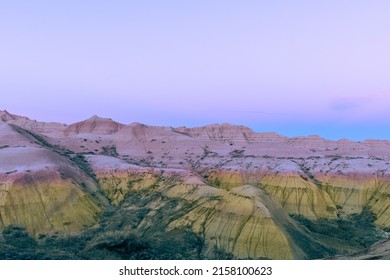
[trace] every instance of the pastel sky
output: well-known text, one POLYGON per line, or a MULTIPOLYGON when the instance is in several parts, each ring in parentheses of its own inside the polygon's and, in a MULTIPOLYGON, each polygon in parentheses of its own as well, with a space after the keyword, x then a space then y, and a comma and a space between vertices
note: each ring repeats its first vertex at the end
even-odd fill
POLYGON ((350 138, 355 140, 372 139, 390 139, 390 0, 334 0, 320 1, 258 0, 254 1, 204 0, 124 1, 74 0, 59 1, 39 0, 2 0, 0 4, 0 108, 38 120, 70 123, 84 119, 95 114, 125 123, 140 122, 152 125, 193 126, 224 122, 249 126, 256 131, 273 131, 289 136, 317 134, 328 139, 350 138))

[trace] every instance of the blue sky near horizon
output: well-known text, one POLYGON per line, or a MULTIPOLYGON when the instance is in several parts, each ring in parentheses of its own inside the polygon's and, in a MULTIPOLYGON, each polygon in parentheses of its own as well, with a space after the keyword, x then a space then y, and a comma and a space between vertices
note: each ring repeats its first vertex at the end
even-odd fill
POLYGON ((364 1, 359 0, 297 1, 278 0, 272 1, 180 1, 176 0, 152 1, 50 1, 46 0, 26 1, 0 1, 0 108, 38 120, 70 123, 84 119, 95 114, 125 123, 137 121, 152 125, 193 126, 224 122, 249 126, 256 131, 273 131, 289 136, 316 134, 328 139, 390 139, 390 2, 382 0, 364 1))

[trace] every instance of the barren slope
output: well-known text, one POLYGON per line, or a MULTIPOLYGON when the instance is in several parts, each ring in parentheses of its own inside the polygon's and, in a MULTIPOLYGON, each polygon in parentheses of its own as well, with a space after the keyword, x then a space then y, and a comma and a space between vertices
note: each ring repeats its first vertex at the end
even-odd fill
POLYGON ((79 232, 94 225, 103 227, 101 213, 114 213, 109 228, 119 227, 121 231, 145 238, 156 238, 157 232, 171 237, 189 233, 201 243, 196 249, 199 258, 248 258, 295 259, 325 257, 337 253, 352 253, 368 246, 377 240, 386 238, 385 230, 390 229, 390 143, 386 141, 353 142, 348 140, 330 141, 317 136, 289 138, 273 133, 256 133, 245 127, 226 124, 192 128, 153 127, 137 123, 126 125, 96 116, 73 125, 49 124, 41 123, 0 110, 0 229, 12 225, 21 225, 33 234, 57 232, 64 233, 79 232), (352 236, 349 241, 343 241, 342 236, 348 224, 355 224, 357 236, 362 232, 375 233, 372 238, 352 236))

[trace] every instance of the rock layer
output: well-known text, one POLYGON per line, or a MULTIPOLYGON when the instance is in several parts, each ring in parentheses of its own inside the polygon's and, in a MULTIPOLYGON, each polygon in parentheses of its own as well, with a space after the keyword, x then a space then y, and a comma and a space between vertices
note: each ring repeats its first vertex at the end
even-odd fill
POLYGON ((203 242, 202 253, 203 258, 215 258, 218 252, 236 258, 304 259, 323 256, 333 250, 355 250, 330 239, 326 241, 290 217, 298 216, 312 221, 339 220, 367 210, 374 215, 376 225, 383 229, 390 228, 390 143, 386 141, 373 141, 353 142, 348 140, 330 141, 317 136, 289 138, 273 133, 257 133, 246 127, 226 124, 192 128, 153 127, 137 123, 126 125, 95 116, 79 123, 68 125, 38 122, 0 110, 0 230, 10 225, 24 226, 30 234, 52 233, 73 234, 100 224, 102 213, 119 209, 127 216, 125 227, 142 237, 159 222, 159 229, 168 235, 188 229, 203 242), (134 220, 132 207, 145 208, 145 215, 134 220), (162 217, 161 209, 170 213, 162 217))

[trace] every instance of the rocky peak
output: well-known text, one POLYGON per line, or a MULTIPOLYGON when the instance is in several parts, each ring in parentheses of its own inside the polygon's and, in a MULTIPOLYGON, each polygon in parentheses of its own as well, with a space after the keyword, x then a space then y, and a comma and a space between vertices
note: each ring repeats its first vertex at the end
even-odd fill
POLYGON ((16 116, 12 114, 11 114, 6 110, 0 110, 0 120, 4 122, 13 121, 11 120, 16 120, 18 116, 16 116))
POLYGON ((112 119, 110 118, 105 118, 95 115, 94 115, 89 118, 84 121, 112 121, 112 119))
POLYGON ((113 134, 119 131, 119 130, 126 125, 116 122, 109 118, 104 118, 94 115, 93 116, 83 121, 72 124, 66 127, 65 131, 65 135, 69 135, 89 133, 93 134, 106 135, 113 134))

